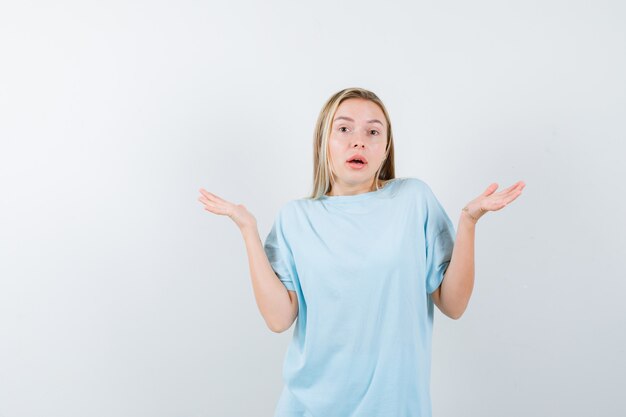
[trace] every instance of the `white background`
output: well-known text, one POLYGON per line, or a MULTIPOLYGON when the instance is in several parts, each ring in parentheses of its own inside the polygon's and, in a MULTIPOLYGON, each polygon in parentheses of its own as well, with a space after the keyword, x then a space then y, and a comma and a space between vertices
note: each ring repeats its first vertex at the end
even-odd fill
POLYGON ((476 227, 476 283, 466 314, 456 322, 436 311, 433 340, 432 393, 434 416, 616 416, 626 414, 623 386, 626 369, 625 255, 626 7, 621 1, 334 2, 66 1, 6 1, 0 7, 0 417, 149 417, 271 416, 282 387, 282 360, 294 328, 278 335, 267 329, 254 300, 243 238, 231 219, 206 212, 198 199, 200 186, 254 212, 263 241, 280 205, 309 194, 312 183, 312 133, 323 102, 339 89, 356 86, 373 90, 388 107, 395 136, 397 177, 419 177, 430 185, 456 225, 462 207, 496 181, 502 189, 521 179, 527 184, 522 196, 503 210, 486 214, 476 227))

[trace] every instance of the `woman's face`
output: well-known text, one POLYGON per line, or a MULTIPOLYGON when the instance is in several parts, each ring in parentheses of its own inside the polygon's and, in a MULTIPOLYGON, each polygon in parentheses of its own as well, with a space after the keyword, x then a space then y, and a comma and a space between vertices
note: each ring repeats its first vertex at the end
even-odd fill
POLYGON ((333 118, 329 140, 329 150, 337 183, 332 185, 334 195, 336 190, 343 192, 368 192, 374 181, 376 172, 384 161, 384 156, 387 143, 387 124, 384 114, 377 104, 369 100, 357 98, 351 98, 342 102, 338 108, 333 118), (364 164, 348 163, 356 153, 365 158, 364 164))

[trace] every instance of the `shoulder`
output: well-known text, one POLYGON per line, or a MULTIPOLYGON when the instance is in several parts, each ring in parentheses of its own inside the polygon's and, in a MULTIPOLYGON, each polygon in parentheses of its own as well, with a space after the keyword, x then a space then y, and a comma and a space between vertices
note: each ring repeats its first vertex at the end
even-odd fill
POLYGON ((415 177, 405 177, 397 179, 402 183, 402 186, 420 195, 431 194, 432 192, 431 187, 423 180, 419 178, 415 177))
POLYGON ((403 177, 398 179, 409 186, 417 188, 421 187, 426 184, 424 181, 416 177, 403 177))
POLYGON ((276 217, 282 221, 288 221, 294 218, 297 212, 301 209, 300 207, 302 204, 301 199, 294 199, 296 200, 291 200, 284 203, 279 207, 276 217))
POLYGON ((430 207, 439 205, 439 202, 431 186, 425 181, 419 178, 412 177, 410 178, 406 178, 404 182, 405 183, 406 193, 411 195, 411 198, 421 207, 427 210, 430 207))

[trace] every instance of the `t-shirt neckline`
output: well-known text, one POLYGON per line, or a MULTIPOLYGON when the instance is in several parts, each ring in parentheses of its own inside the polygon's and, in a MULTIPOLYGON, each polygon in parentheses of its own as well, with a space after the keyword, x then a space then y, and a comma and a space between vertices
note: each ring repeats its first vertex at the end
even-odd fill
POLYGON ((390 184, 395 182, 401 178, 394 178, 389 180, 382 186, 377 190, 367 192, 353 195, 347 195, 331 196, 323 195, 320 199, 325 202, 330 203, 336 203, 353 202, 366 200, 374 197, 381 193, 383 190, 387 189, 390 184))

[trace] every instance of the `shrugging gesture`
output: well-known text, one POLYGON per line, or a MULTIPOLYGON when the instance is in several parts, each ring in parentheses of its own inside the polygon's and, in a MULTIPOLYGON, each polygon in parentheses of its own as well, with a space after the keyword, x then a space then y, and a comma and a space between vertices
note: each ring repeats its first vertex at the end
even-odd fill
POLYGON ((518 181, 518 182, 506 189, 496 193, 494 192, 498 187, 498 183, 493 183, 479 196, 467 204, 463 209, 463 210, 472 220, 474 224, 488 211, 497 211, 503 208, 518 197, 521 193, 526 184, 522 181, 518 181))
POLYGON ((218 215, 225 215, 231 218, 242 231, 246 229, 252 229, 256 230, 257 224, 256 219, 247 209, 243 204, 237 204, 227 201, 212 193, 200 187, 201 196, 197 199, 206 206, 204 209, 218 215))

